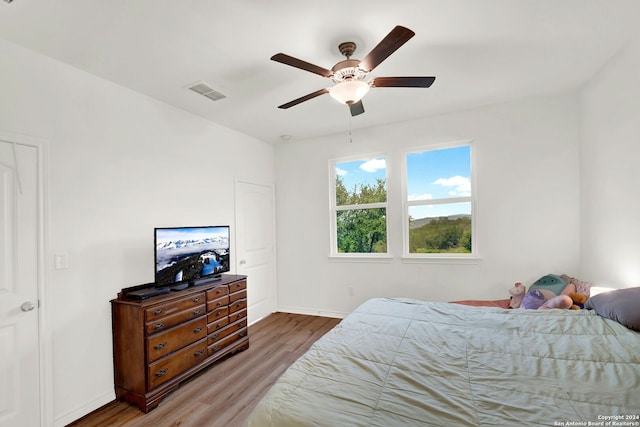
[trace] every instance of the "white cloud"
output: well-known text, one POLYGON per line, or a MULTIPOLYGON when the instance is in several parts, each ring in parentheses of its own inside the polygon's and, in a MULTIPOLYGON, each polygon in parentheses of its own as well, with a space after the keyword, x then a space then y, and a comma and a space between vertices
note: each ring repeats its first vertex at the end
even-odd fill
POLYGON ((440 178, 435 181, 434 180, 434 184, 439 185, 446 187, 455 187, 453 190, 449 191, 449 195, 456 196, 470 196, 471 192, 471 184, 469 179, 465 177, 459 176, 455 176, 450 178, 440 178))
POLYGON ((344 176, 348 174, 348 172, 346 170, 336 167, 335 170, 336 175, 339 176, 344 176))
POLYGON ((426 193, 422 194, 412 194, 408 195, 408 199, 409 201, 422 200, 428 200, 433 199, 433 198, 432 194, 426 193))
POLYGON ((372 159, 360 165, 360 169, 371 173, 381 169, 385 169, 386 167, 386 160, 384 159, 372 159))

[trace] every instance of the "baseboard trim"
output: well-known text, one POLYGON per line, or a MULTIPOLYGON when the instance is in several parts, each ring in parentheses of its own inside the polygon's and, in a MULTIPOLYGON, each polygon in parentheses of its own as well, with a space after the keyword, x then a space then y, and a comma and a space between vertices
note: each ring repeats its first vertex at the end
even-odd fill
POLYGON ((99 408, 115 400, 115 391, 112 390, 74 410, 55 418, 54 421, 54 427, 63 427, 81 418, 99 408))
POLYGON ((336 318, 343 318, 350 313, 346 312, 338 312, 319 310, 311 310, 303 308, 295 307, 279 306, 277 311, 281 312, 306 315, 318 316, 336 318))

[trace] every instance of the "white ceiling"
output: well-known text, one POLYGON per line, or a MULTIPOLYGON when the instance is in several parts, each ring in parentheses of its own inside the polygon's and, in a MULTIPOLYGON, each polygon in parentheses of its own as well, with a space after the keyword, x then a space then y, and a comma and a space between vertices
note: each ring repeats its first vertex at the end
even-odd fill
POLYGON ((276 143, 286 134, 296 140, 362 128, 539 94, 573 90, 593 76, 637 32, 636 27, 640 11, 640 0, 371 0, 365 1, 235 0, 15 0, 10 5, 0 1, 0 37, 264 141, 276 143), (395 25, 404 25, 417 34, 373 71, 372 76, 437 76, 430 89, 375 88, 364 97, 365 114, 351 118, 347 109, 326 94, 283 111, 276 106, 332 84, 327 78, 268 60, 279 51, 328 69, 343 58, 336 47, 342 41, 355 41, 359 46, 353 57, 361 60, 395 25), (215 102, 184 89, 187 85, 202 81, 228 97, 215 102))

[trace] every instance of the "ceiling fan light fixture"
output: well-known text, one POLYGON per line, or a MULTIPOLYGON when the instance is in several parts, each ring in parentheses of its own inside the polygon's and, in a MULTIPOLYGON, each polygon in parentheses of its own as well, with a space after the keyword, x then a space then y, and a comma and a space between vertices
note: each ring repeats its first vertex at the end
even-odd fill
POLYGON ((370 87, 368 83, 358 80, 350 80, 341 82, 328 89, 331 96, 339 102, 344 104, 355 103, 361 100, 366 94, 369 91, 370 87))

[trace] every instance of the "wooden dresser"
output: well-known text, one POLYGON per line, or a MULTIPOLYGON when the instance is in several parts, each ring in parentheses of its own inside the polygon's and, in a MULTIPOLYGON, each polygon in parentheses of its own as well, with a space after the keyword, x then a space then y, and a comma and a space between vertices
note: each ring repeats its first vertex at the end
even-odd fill
POLYGON ((156 407, 161 399, 178 387, 180 383, 222 357, 249 348, 247 321, 247 277, 238 275, 223 275, 221 280, 141 300, 126 298, 124 291, 119 293, 117 298, 111 301, 112 312, 115 391, 118 399, 134 403, 143 411, 147 412, 156 407))

